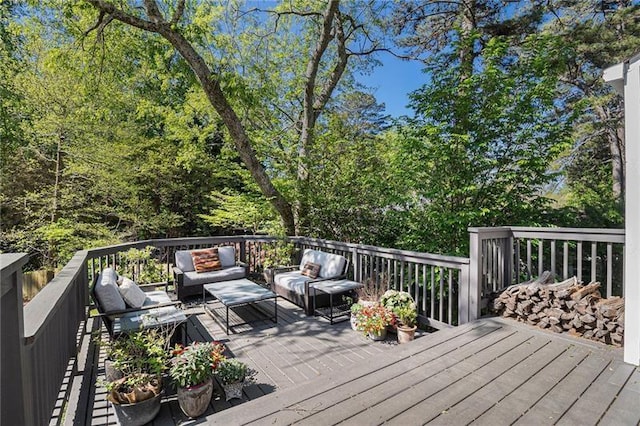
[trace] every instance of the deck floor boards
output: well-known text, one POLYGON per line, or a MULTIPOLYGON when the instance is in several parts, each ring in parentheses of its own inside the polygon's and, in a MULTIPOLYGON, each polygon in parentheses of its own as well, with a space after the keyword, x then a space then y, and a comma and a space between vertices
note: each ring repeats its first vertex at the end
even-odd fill
MULTIPOLYGON (((244 388, 243 399, 226 401, 218 383, 214 387, 214 395, 206 413, 200 419, 190 420, 181 412, 173 389, 169 388, 163 398, 162 410, 151 426, 198 424, 317 424, 321 425, 338 424, 368 425, 385 423, 402 425, 425 424, 459 425, 470 424, 554 424, 565 425, 608 424, 635 425, 640 421, 640 370, 622 362, 622 351, 584 340, 560 336, 501 319, 486 319, 458 327, 420 336, 411 344, 399 346, 391 341, 374 343, 350 329, 348 321, 331 326, 325 319, 306 317, 301 309, 283 299, 278 298, 278 323, 265 319, 245 307, 230 312, 230 321, 257 320, 249 324, 232 328, 228 336, 223 330, 224 326, 204 311, 200 302, 195 300, 185 304, 189 315, 187 331, 189 341, 222 341, 230 355, 244 361, 257 371, 255 383, 244 388)), ((116 425, 112 409, 105 399, 105 391, 98 383, 86 410, 90 425, 116 425)), ((86 367, 97 373, 93 383, 103 374, 104 353, 100 352, 95 367, 88 362, 86 367)))

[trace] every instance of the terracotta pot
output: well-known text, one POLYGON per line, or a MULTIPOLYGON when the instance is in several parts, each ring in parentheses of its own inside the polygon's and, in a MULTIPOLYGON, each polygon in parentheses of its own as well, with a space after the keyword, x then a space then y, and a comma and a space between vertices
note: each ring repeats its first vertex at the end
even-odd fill
POLYGON ((368 335, 371 340, 377 341, 381 341, 386 339, 387 333, 387 329, 385 328, 383 329, 378 331, 378 333, 370 332, 369 331, 368 335))
POLYGON ((244 383, 243 381, 238 381, 240 382, 236 382, 228 384, 223 384, 223 388, 225 393, 226 401, 237 398, 242 398, 242 391, 244 383))
POLYGON ((211 377, 208 380, 198 385, 187 387, 178 387, 177 394, 179 405, 184 414, 191 418, 198 417, 206 411, 212 397, 213 385, 213 381, 211 377))
POLYGON ((417 327, 417 326, 410 327, 402 326, 398 326, 397 329, 398 343, 402 344, 403 343, 407 343, 413 340, 414 340, 417 327))

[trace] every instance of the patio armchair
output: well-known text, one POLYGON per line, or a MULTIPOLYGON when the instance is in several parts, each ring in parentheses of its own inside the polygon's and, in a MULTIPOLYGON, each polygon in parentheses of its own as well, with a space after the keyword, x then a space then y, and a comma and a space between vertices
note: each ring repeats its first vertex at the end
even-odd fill
MULTIPOLYGON (((277 294, 289 300, 304 309, 307 315, 313 315, 313 303, 311 299, 310 285, 319 282, 333 280, 346 279, 349 265, 349 261, 342 255, 323 252, 318 250, 306 249, 304 252, 299 265, 293 265, 274 268, 273 283, 271 283, 272 291, 277 294), (319 269, 317 277, 313 278, 302 273, 308 263, 319 265, 319 269)), ((319 306, 328 305, 328 299, 329 295, 317 295, 316 304, 319 306)))
POLYGON ((202 295, 204 285, 214 283, 245 278, 248 274, 248 265, 242 262, 236 260, 236 252, 234 246, 221 246, 217 248, 221 269, 207 272, 197 272, 195 268, 191 252, 194 250, 180 250, 175 252, 175 266, 173 267, 175 291, 179 300, 183 300, 186 296, 202 295))
MULTIPOLYGON (((184 312, 180 301, 172 301, 166 291, 143 291, 132 281, 118 285, 118 281, 127 280, 123 277, 119 277, 115 270, 111 268, 104 268, 94 281, 90 291, 95 307, 98 312, 95 316, 101 319, 111 339, 117 338, 120 334, 124 334, 142 329, 183 326, 186 322, 187 318, 184 312)), ((184 328, 182 328, 183 340, 187 340, 184 328)))

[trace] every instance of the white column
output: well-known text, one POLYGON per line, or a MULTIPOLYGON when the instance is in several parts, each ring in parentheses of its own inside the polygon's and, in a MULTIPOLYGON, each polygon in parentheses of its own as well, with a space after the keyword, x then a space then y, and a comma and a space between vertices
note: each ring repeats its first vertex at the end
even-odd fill
POLYGON ((636 56, 627 66, 624 82, 625 119, 626 173, 625 226, 626 230, 625 243, 625 312, 624 358, 625 362, 638 366, 640 362, 640 57, 636 56))
POLYGON ((625 317, 624 344, 624 361, 640 367, 640 54, 626 62, 613 66, 605 70, 603 74, 603 79, 615 88, 617 92, 624 95, 625 115, 625 152, 626 156, 625 203, 625 257, 624 261, 625 317))

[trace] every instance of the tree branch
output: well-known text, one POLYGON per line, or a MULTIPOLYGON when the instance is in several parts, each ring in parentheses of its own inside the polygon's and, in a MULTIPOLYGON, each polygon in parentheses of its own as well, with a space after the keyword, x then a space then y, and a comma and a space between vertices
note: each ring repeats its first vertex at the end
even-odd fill
POLYGON ((101 0, 84 0, 88 3, 95 7, 100 11, 110 15, 112 19, 116 19, 131 26, 148 31, 157 33, 159 30, 159 25, 153 22, 148 21, 126 13, 107 1, 101 0))
POLYGON ((174 13, 170 21, 170 24, 173 25, 177 24, 183 16, 185 8, 185 0, 180 0, 177 5, 174 13))

